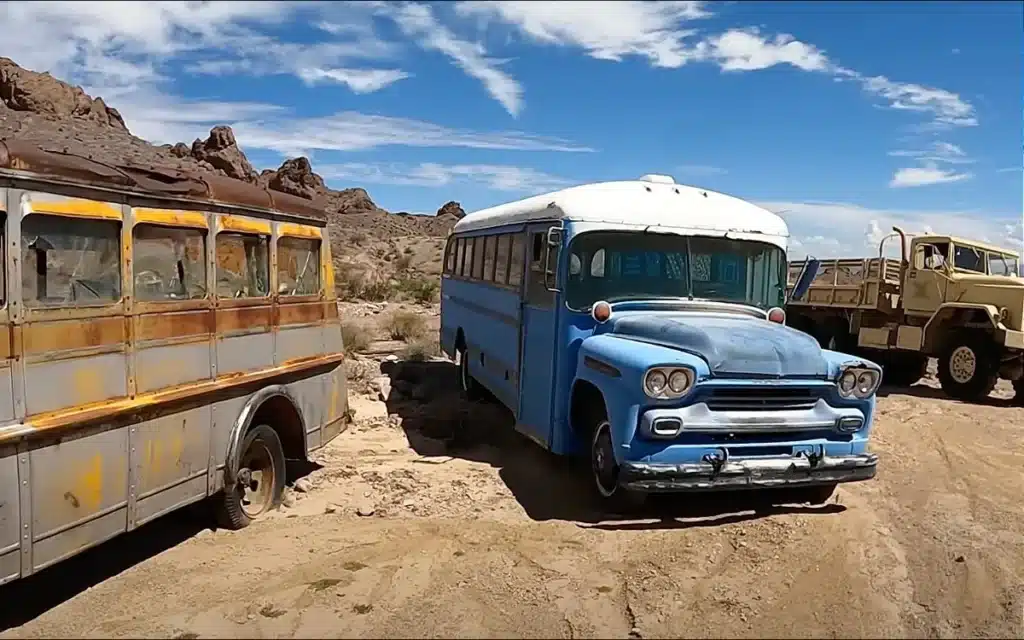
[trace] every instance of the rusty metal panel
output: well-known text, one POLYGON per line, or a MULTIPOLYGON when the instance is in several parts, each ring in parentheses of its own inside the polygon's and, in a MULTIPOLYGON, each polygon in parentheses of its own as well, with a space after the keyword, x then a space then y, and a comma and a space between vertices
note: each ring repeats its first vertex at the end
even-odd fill
POLYGON ((320 447, 320 428, 323 423, 324 415, 325 395, 327 376, 322 374, 316 376, 293 382, 286 386, 298 403, 304 420, 308 447, 311 449, 320 447))
POLYGON ((126 529, 129 463, 129 429, 123 428, 99 433, 33 451, 31 457, 33 569, 38 570, 121 533, 126 529))
POLYGON ((211 444, 212 413, 210 405, 164 416, 136 425, 131 436, 133 455, 133 486, 136 492, 134 526, 138 526, 158 516, 203 497, 207 494, 207 470, 210 460, 209 451, 211 444))
POLYGON ((211 353, 208 341, 144 348, 139 348, 136 354, 136 387, 139 394, 189 382, 211 378, 211 353))
MULTIPOLYGON (((236 421, 239 417, 243 407, 248 399, 248 395, 231 398, 216 403, 213 408, 214 422, 211 437, 212 456, 215 468, 220 469, 225 465, 230 435, 236 421)), ((211 487, 211 492, 221 487, 217 485, 216 489, 211 487)), ((222 480, 222 474, 215 475, 222 480)))
POLYGON ((266 333, 218 338, 216 347, 217 369, 219 375, 243 372, 249 372, 274 366, 273 350, 274 338, 272 333, 266 333))
POLYGON ((25 363, 25 388, 27 413, 30 415, 128 396, 126 376, 127 360, 125 353, 110 353, 49 362, 25 363))
POLYGON ((344 351, 340 323, 335 322, 326 324, 322 327, 323 341, 325 353, 339 353, 344 351))
POLYGON ((4 363, 0 363, 0 424, 4 424, 15 420, 15 414, 13 390, 13 374, 10 361, 4 363))
POLYGON ((20 542, 21 518, 19 506, 20 498, 18 458, 15 454, 0 459, 0 584, 17 578, 21 575, 20 542))
POLYGON ((324 352, 322 327, 318 326, 296 328, 280 328, 277 333, 275 355, 277 364, 304 357, 319 355, 324 352))

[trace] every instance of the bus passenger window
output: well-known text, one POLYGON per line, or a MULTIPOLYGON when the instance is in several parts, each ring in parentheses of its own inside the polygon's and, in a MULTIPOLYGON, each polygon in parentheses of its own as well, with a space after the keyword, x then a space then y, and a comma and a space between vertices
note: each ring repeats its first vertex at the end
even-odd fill
POLYGON ((524 256, 525 250, 523 233, 516 233, 511 235, 511 254, 508 278, 508 284, 517 288, 521 285, 524 268, 524 256))
POLYGON ((465 240, 466 246, 464 260, 461 269, 461 275, 466 278, 470 278, 471 276, 473 258, 474 252, 475 238, 466 238, 465 240))
POLYGON ((455 260, 452 271, 452 274, 456 276, 461 276, 462 272, 462 266, 465 255, 466 239, 462 238, 457 239, 456 254, 455 260))
POLYGON ((168 227, 150 224, 139 224, 133 228, 133 272, 132 276, 135 299, 142 301, 166 301, 204 298, 206 294, 206 234, 204 230, 168 227))
POLYGON ((495 284, 505 285, 507 282, 509 254, 511 237, 509 234, 502 234, 497 236, 496 241, 496 250, 494 280, 495 284))
POLYGON ((28 307, 62 306, 78 304, 91 304, 115 302, 121 299, 120 244, 120 223, 116 221, 81 219, 31 214, 22 219, 22 302, 28 307))
POLYGON ((445 274, 449 274, 452 272, 454 261, 457 241, 454 237, 450 237, 448 240, 445 251, 444 272, 445 274))
POLYGON ((217 296, 223 298, 265 297, 269 295, 269 236, 227 232, 220 232, 216 238, 216 262, 217 296))
POLYGON ((320 287, 320 240, 316 239, 285 237, 280 237, 278 241, 278 254, 277 259, 279 295, 287 296, 298 295, 315 295, 319 293, 320 287))
POLYGON ((483 267, 485 248, 485 238, 481 237, 476 237, 474 244, 474 251, 471 276, 473 280, 481 280, 483 275, 483 267))
POLYGON ((489 282, 493 282, 493 278, 495 262, 496 236, 486 236, 484 239, 484 259, 482 275, 482 280, 489 282))

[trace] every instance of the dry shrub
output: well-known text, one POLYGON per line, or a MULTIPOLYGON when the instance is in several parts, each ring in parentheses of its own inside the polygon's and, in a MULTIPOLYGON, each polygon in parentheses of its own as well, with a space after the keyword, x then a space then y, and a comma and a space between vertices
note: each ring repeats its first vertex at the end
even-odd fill
POLYGON ((364 351, 373 340, 373 333, 370 328, 363 324, 352 320, 342 320, 341 325, 343 344, 347 351, 357 352, 364 351))
POLYGON ((426 330, 426 319, 421 315, 410 311, 398 310, 388 316, 385 322, 384 327, 391 339, 407 341, 414 340, 422 336, 426 330))

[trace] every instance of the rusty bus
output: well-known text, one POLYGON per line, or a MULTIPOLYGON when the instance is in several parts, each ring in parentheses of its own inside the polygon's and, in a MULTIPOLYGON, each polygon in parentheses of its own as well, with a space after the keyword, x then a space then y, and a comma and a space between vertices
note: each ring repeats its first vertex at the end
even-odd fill
POLYGON ((325 216, 308 201, 226 178, 193 175, 175 170, 111 164, 0 139, 0 263, 5 268, 0 298, 0 584, 24 577, 185 505, 210 497, 228 528, 240 528, 280 503, 285 481, 285 458, 301 459, 339 434, 347 424, 348 408, 342 341, 325 216))

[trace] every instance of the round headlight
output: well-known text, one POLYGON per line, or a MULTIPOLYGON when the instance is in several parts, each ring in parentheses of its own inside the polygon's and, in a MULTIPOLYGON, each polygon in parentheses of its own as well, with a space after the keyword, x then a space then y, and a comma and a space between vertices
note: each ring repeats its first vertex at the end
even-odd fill
POLYGON ((857 390, 863 394, 867 394, 871 389, 875 383, 874 376, 871 372, 865 371, 860 373, 857 379, 857 390))
POLYGON ((667 382, 665 374, 661 371, 656 370, 647 375, 646 386, 652 395, 657 395, 662 393, 666 386, 667 382))
POLYGON ((668 382, 668 386, 671 391, 676 394, 681 394, 687 391, 691 383, 690 381, 690 377, 685 371, 677 370, 670 375, 668 382))
POLYGON ((845 372, 840 379, 839 384, 841 391, 845 393, 849 393, 853 391, 857 385, 857 376, 852 372, 845 372))

